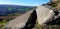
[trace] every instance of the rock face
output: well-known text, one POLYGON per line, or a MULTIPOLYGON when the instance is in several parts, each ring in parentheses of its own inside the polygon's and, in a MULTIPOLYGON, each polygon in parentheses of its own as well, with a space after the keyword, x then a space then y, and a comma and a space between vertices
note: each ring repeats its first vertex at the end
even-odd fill
MULTIPOLYGON (((60 14, 58 18, 54 19, 53 17, 54 17, 54 16, 57 17, 55 16, 55 12, 51 11, 56 9, 51 9, 52 8, 54 7, 46 6, 45 4, 44 6, 39 6, 36 10, 37 13, 37 22, 36 25, 38 27, 38 29, 60 29, 60 14), (50 9, 49 8, 50 8, 50 9), (53 19, 52 18, 53 18, 53 19)), ((58 15, 57 16, 58 16, 58 15)))
POLYGON ((7 23, 5 27, 8 29, 10 28, 11 29, 19 29, 25 26, 25 24, 27 21, 30 15, 33 11, 33 10, 29 11, 27 13, 23 14, 20 16, 19 16, 13 20, 11 20, 11 21, 7 23))
POLYGON ((45 22, 50 21, 48 20, 54 16, 54 13, 52 9, 50 9, 51 7, 47 5, 43 6, 39 6, 36 10, 37 16, 37 20, 40 25, 44 24, 45 22))

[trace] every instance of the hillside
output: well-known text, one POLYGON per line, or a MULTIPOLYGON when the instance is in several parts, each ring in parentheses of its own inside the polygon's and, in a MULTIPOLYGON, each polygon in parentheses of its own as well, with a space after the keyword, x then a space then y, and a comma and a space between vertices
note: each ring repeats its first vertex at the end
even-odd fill
POLYGON ((49 5, 56 8, 60 11, 60 0, 52 0, 48 3, 47 4, 49 5))
POLYGON ((0 5, 0 16, 3 15, 11 14, 16 13, 25 13, 25 12, 33 9, 34 8, 36 7, 34 6, 25 6, 13 5, 0 5))
POLYGON ((14 5, 2 5, 1 3, 0 8, 0 29, 9 21, 17 17, 18 16, 19 16, 24 13, 33 9, 34 8, 36 8, 36 6, 26 6, 14 5))

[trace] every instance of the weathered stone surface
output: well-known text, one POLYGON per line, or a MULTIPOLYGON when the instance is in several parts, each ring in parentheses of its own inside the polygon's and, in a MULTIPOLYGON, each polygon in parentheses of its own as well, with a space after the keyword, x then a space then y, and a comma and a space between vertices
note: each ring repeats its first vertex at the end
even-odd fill
POLYGON ((25 26, 25 24, 27 21, 29 17, 33 10, 29 11, 27 13, 23 14, 20 16, 19 16, 13 20, 11 20, 11 21, 7 23, 5 27, 8 29, 10 28, 13 29, 20 29, 20 28, 25 26))
POLYGON ((49 21, 49 19, 53 17, 54 13, 52 9, 48 9, 50 8, 47 6, 40 6, 36 9, 37 15, 37 20, 40 25, 44 24, 45 22, 49 21))

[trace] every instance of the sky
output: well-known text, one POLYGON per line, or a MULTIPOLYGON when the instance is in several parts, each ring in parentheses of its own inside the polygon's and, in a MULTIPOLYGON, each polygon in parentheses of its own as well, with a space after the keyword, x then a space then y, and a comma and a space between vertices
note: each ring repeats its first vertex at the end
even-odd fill
POLYGON ((13 5, 20 5, 31 6, 38 6, 46 3, 50 1, 51 0, 0 0, 0 4, 4 4, 13 5))

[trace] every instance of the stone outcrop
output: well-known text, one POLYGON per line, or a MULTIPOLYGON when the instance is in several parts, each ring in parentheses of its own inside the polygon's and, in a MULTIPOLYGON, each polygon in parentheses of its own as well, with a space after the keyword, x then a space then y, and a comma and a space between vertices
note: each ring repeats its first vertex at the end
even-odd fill
POLYGON ((40 25, 44 24, 46 22, 55 15, 54 14, 54 13, 52 9, 50 9, 51 7, 47 5, 43 5, 45 6, 39 6, 36 10, 37 16, 37 20, 40 25))
POLYGON ((25 26, 26 23, 30 15, 33 11, 32 9, 31 11, 25 12, 27 13, 20 15, 22 16, 19 16, 16 18, 8 22, 4 27, 7 29, 19 29, 25 26))
MULTIPOLYGON (((36 21, 36 26, 37 26, 37 28, 39 28, 39 29, 56 29, 59 28, 60 29, 59 27, 60 25, 56 25, 57 22, 60 23, 60 22, 58 22, 60 17, 55 20, 52 19, 55 13, 53 12, 54 9, 57 8, 58 10, 60 10, 60 3, 59 3, 59 0, 51 0, 51 2, 47 3, 47 5, 42 5, 37 7, 37 9, 36 8, 37 20, 35 20, 36 21), (54 22, 55 22, 55 25, 54 25, 54 22), (50 23, 49 21, 51 21, 50 23), (53 25, 51 25, 53 23, 53 25), (49 5, 50 5, 50 6, 49 5), (57 21, 58 20, 58 21, 57 21)), ((20 29, 21 27, 25 26, 25 24, 26 22, 29 22, 29 23, 34 23, 34 22, 31 22, 31 19, 34 18, 35 12, 34 15, 31 15, 32 12, 33 12, 33 10, 26 13, 16 18, 14 20, 12 20, 10 22, 8 22, 8 24, 5 27, 7 27, 7 29, 11 28, 11 29, 20 29), (33 17, 30 17, 30 15, 33 17), (28 20, 28 19, 30 19, 28 20), (30 18, 29 18, 30 17, 30 18), (29 21, 30 21, 30 22, 29 21)), ((27 26, 32 25, 30 24, 27 26)), ((33 19, 32 21, 34 21, 33 19)), ((36 19, 36 18, 35 18, 36 19)), ((34 25, 34 24, 33 25, 34 25)))

